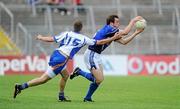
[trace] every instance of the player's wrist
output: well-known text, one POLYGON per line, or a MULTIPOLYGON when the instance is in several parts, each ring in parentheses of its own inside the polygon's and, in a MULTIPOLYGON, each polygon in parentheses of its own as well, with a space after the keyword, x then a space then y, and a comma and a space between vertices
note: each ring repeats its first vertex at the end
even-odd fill
POLYGON ((117 39, 117 36, 113 36, 112 38, 111 36, 111 41, 113 41, 117 39))
POLYGON ((131 22, 133 26, 137 21, 136 19, 132 19, 131 22))

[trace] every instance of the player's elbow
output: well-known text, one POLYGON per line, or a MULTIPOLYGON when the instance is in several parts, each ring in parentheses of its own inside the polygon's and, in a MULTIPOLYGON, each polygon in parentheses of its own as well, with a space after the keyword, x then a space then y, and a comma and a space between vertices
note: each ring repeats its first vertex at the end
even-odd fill
POLYGON ((129 32, 128 31, 124 31, 123 30, 122 35, 128 35, 129 32))
POLYGON ((125 45, 129 44, 127 42, 122 42, 121 44, 125 45))
POLYGON ((122 40, 121 40, 118 42, 124 45, 125 45, 129 42, 122 40))

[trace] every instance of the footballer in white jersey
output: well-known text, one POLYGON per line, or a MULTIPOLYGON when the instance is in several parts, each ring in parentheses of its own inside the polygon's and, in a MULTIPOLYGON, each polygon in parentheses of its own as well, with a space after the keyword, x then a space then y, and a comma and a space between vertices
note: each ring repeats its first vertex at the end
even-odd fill
MULTIPOLYGON (((68 60, 73 58, 74 55, 85 45, 96 45, 94 44, 100 45, 112 42, 113 41, 120 38, 118 34, 114 35, 115 36, 107 39, 101 40, 90 39, 87 37, 81 34, 80 35, 81 28, 82 30, 82 25, 81 21, 76 21, 74 24, 74 31, 64 32, 60 34, 53 37, 49 36, 44 37, 46 36, 39 35, 38 34, 37 39, 40 40, 47 42, 55 42, 59 43, 59 47, 55 49, 51 56, 50 57, 49 63, 49 67, 47 71, 39 77, 31 80, 22 84, 15 84, 14 97, 14 98, 23 90, 29 87, 40 85, 45 83, 49 80, 56 76, 58 74, 62 74, 63 71, 65 71, 66 65, 68 60)), ((63 93, 59 95, 59 100, 64 101, 67 99, 64 97, 64 93, 63 93)), ((67 81, 64 81, 63 87, 65 87, 65 82, 67 81)), ((68 77, 67 75, 67 77, 66 80, 68 77)))
POLYGON ((55 36, 54 35, 54 39, 58 44, 59 42, 59 47, 55 49, 61 51, 64 53, 72 59, 75 54, 85 45, 94 45, 96 44, 96 40, 95 39, 91 39, 86 36, 76 32, 70 31, 71 32, 66 31, 68 32, 64 32, 59 35, 55 36))

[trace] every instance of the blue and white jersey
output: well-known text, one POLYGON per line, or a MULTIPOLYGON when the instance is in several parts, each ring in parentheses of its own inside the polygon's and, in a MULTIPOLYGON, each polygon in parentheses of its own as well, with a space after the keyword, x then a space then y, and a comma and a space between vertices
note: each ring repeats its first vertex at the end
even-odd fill
POLYGON ((71 58, 73 58, 73 57, 83 46, 87 44, 88 45, 94 45, 96 44, 96 40, 95 39, 91 39, 84 35, 74 32, 70 31, 71 32, 66 31, 68 32, 64 32, 58 35, 54 36, 54 41, 55 41, 60 44, 58 49, 57 47, 56 50, 60 50, 61 51, 67 55, 71 58))
MULTIPOLYGON (((105 25, 105 26, 96 32, 93 39, 98 40, 106 39, 106 38, 114 36, 115 33, 119 31, 122 31, 117 28, 113 27, 109 25, 105 25)), ((106 48, 111 44, 109 43, 110 44, 98 45, 91 45, 87 48, 97 53, 101 54, 102 51, 106 49, 104 48, 106 48)))

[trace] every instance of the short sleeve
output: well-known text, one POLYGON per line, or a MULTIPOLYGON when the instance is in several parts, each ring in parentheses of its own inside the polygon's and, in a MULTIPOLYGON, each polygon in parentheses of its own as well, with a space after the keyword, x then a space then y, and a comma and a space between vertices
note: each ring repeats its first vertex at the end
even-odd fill
POLYGON ((87 37, 85 37, 84 41, 85 39, 85 44, 90 45, 95 45, 97 41, 95 39, 91 39, 87 37))

